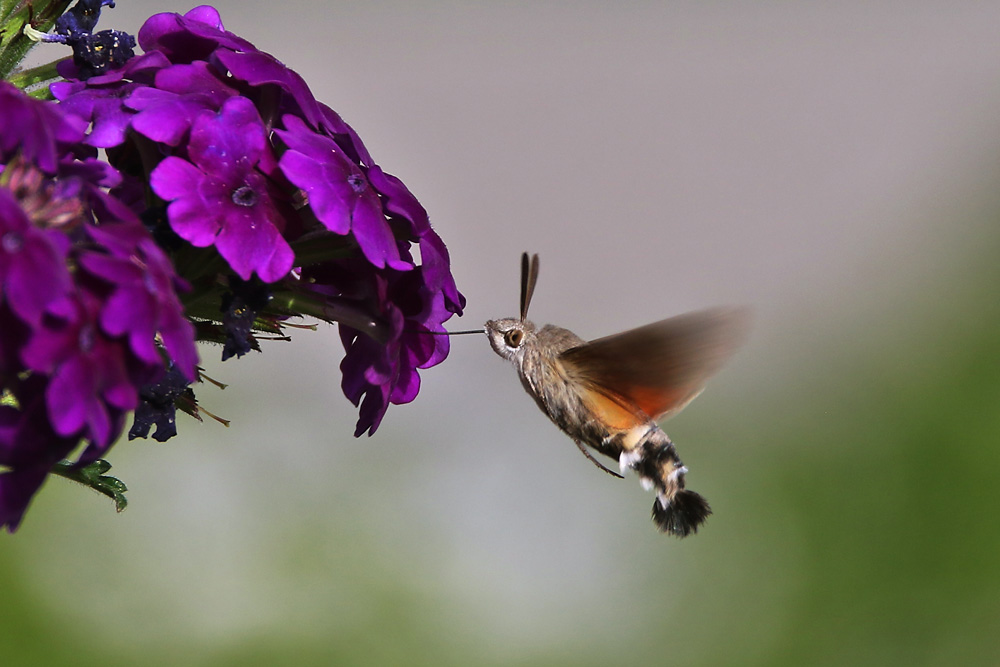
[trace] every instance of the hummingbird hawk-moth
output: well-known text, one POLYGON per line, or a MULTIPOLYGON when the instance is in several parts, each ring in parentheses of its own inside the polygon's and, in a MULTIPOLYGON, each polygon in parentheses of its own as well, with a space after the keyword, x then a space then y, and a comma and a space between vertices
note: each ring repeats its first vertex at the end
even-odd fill
POLYGON ((704 497, 684 487, 687 470, 668 436, 657 423, 677 413, 702 391, 708 378, 719 369, 745 337, 749 325, 746 308, 718 308, 685 314, 588 342, 568 330, 548 324, 540 328, 526 319, 538 275, 538 255, 522 254, 520 317, 489 320, 484 327, 494 352, 515 365, 524 388, 542 410, 594 464, 617 477, 623 476, 605 467, 587 451, 587 447, 618 461, 620 472, 635 471, 644 489, 656 491, 651 517, 661 531, 682 538, 696 531, 712 511, 704 497))

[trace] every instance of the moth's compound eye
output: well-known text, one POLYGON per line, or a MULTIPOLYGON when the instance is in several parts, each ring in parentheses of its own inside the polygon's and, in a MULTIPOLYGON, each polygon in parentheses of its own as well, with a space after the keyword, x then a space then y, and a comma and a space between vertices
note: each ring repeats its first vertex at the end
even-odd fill
POLYGON ((525 333, 519 329, 512 329, 504 334, 504 340, 506 345, 512 348, 516 348, 520 347, 525 333))

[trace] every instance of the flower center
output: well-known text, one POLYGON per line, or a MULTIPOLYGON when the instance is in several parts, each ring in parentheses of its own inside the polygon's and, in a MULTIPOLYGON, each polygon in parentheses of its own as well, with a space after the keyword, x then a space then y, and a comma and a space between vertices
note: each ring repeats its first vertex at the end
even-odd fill
POLYGON ((84 353, 88 353, 93 349, 95 342, 95 333, 94 328, 90 325, 85 325, 80 330, 78 336, 78 343, 80 350, 84 353))
POLYGON ((347 182, 356 193, 359 194, 363 193, 367 187, 366 181, 362 175, 356 174, 352 174, 347 177, 347 182))
POLYGON ((244 185, 234 190, 232 194, 232 202, 238 206, 251 207, 257 202, 258 195, 250 186, 244 185))
POLYGON ((23 235, 18 232, 11 231, 3 235, 2 240, 0 240, 0 245, 6 253, 13 254, 18 252, 24 247, 24 240, 23 235))

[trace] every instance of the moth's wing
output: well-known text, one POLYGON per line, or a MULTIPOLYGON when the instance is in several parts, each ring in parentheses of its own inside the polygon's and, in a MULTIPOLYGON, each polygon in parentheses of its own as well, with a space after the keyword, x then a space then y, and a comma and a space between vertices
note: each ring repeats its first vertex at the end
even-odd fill
POLYGON ((742 308, 717 308, 678 316, 593 341, 564 351, 559 357, 569 374, 586 388, 606 400, 599 401, 612 414, 623 412, 634 406, 650 417, 657 420, 675 414, 700 393, 709 377, 715 373, 745 339, 749 328, 749 311, 742 308))

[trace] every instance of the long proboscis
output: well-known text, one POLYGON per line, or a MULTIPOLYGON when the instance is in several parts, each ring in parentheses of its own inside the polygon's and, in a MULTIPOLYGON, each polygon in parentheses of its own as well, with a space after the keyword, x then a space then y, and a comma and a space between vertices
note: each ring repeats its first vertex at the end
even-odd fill
POLYGON ((481 334, 485 334, 485 329, 474 329, 476 330, 448 331, 441 332, 429 331, 420 331, 414 333, 419 333, 431 335, 438 335, 453 336, 458 335, 481 334))

